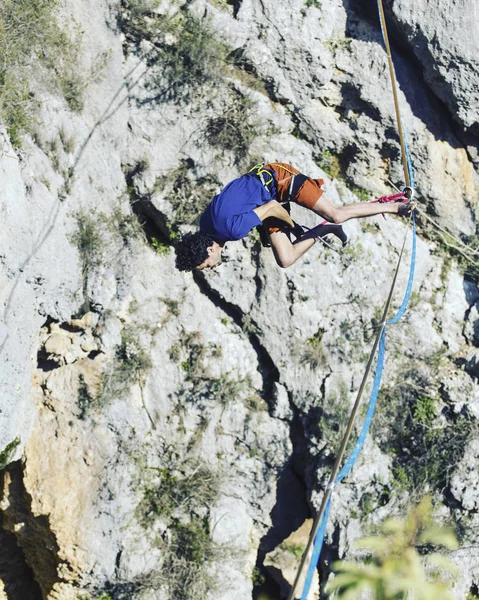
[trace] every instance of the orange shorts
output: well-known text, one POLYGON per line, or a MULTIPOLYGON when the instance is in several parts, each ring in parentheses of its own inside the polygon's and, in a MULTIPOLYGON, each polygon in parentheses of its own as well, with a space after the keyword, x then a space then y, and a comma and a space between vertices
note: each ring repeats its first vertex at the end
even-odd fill
POLYGON ((292 175, 300 175, 300 171, 291 165, 284 163, 270 163, 264 165, 264 168, 274 171, 276 178, 278 197, 279 202, 287 202, 288 199, 298 204, 307 208, 312 209, 315 204, 323 193, 321 186, 325 184, 323 179, 314 179, 308 178, 301 184, 294 197, 289 198, 289 192, 291 184, 292 175))
MULTIPOLYGON (((270 163, 264 165, 264 168, 274 171, 276 178, 276 184, 279 202, 285 202, 292 201, 311 210, 323 193, 321 186, 324 185, 324 180, 307 178, 301 183, 299 188, 297 189, 293 181, 293 194, 290 199, 291 180, 293 175, 301 175, 302 180, 304 177, 300 171, 291 165, 284 163, 270 163)), ((284 222, 276 218, 268 218, 265 223, 266 229, 269 234, 282 230, 284 226, 284 222)))

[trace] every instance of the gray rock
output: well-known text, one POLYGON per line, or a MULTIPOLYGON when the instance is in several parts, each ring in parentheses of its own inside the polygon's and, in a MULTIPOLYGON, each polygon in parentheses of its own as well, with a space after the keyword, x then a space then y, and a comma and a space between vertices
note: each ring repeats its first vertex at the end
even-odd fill
MULTIPOLYGON (((161 473, 168 472, 173 482, 200 463, 222 480, 212 501, 190 510, 175 506, 175 518, 188 525, 195 517, 206 518, 218 554, 206 568, 220 584, 207 600, 243 600, 252 595, 252 574, 260 549, 277 547, 319 505, 331 462, 359 385, 407 226, 394 218, 346 222, 350 244, 340 255, 318 245, 290 270, 278 270, 270 249, 262 249, 256 236, 226 246, 226 260, 217 274, 194 275, 176 272, 173 253, 159 253, 140 236, 124 240, 121 227, 140 206, 150 235, 165 236, 176 215, 172 200, 158 182, 186 161, 192 181, 215 174, 218 188, 247 169, 231 149, 215 148, 205 140, 205 127, 229 108, 233 92, 253 102, 255 130, 249 156, 294 163, 312 177, 324 177, 327 197, 340 204, 383 194, 404 183, 387 69, 377 23, 360 17, 358 4, 333 0, 310 6, 297 0, 284 4, 246 0, 233 6, 201 0, 190 7, 199 18, 208 13, 214 31, 227 42, 237 63, 216 90, 198 87, 189 105, 153 101, 150 84, 154 67, 143 58, 155 45, 146 39, 136 49, 118 29, 117 9, 90 1, 66 3, 61 20, 73 32, 73 18, 84 31, 79 72, 106 49, 110 54, 102 78, 86 87, 84 113, 72 114, 61 97, 37 84, 42 104, 35 145, 28 135, 18 158, 2 129, 1 138, 0 337, 0 449, 20 437, 19 448, 7 460, 23 457, 22 478, 31 500, 29 523, 41 516, 59 548, 57 574, 47 598, 67 600, 92 590, 133 590, 141 600, 166 599, 170 582, 164 578, 176 526, 164 512, 152 510, 142 519, 146 492, 161 492, 161 473), (78 249, 72 242, 80 212, 95 218, 104 242, 99 264, 86 280, 78 249), (74 139, 74 153, 60 152, 61 168, 75 168, 66 198, 65 181, 46 149, 61 129, 74 139), (126 221, 108 220, 117 213, 126 221)), ((390 13, 403 119, 410 138, 421 207, 458 236, 471 236, 476 232, 477 178, 473 168, 477 114, 476 41, 467 37, 476 24, 455 10, 448 30, 442 1, 432 11, 405 0, 393 2, 390 13), (406 51, 413 52, 425 69, 424 82, 406 51), (448 111, 468 130, 467 140, 457 132, 448 111), (405 55, 398 51, 396 32, 402 32, 405 55), (448 110, 431 98, 430 89, 447 104, 448 110)), ((450 266, 421 221, 413 299, 403 321, 389 329, 383 387, 394 392, 404 380, 419 385, 434 398, 441 425, 467 412, 473 425, 479 417, 478 378, 478 287, 465 279, 453 257, 450 266), (427 382, 411 380, 411 372, 427 382)), ((326 541, 342 556, 349 555, 353 540, 398 510, 405 498, 394 487, 394 458, 371 436, 347 484, 337 487, 326 541), (391 489, 390 500, 365 515, 360 512, 365 497, 386 497, 391 489)), ((477 482, 473 470, 477 439, 472 438, 450 481, 450 491, 462 507, 454 516, 465 519, 467 536, 474 538, 477 482)), ((466 566, 455 593, 460 599, 479 576, 472 552, 464 548, 457 561, 466 566)), ((400 305, 407 279, 410 252, 408 240, 391 312, 400 305)), ((319 218, 293 205, 293 217, 312 227, 319 218)), ((10 520, 21 540, 21 518, 10 520)), ((30 564, 37 575, 43 568, 40 558, 30 564)), ((193 224, 179 223, 179 231, 194 230, 193 224)), ((442 503, 442 519, 454 510, 442 503)))

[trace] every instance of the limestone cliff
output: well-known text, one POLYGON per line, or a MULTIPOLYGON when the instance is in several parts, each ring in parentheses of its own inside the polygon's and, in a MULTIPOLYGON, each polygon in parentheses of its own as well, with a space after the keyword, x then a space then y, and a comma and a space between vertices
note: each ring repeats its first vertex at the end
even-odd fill
MULTIPOLYGON (((226 259, 217 274, 186 274, 175 271, 172 244, 177 235, 194 229, 202 208, 222 186, 260 160, 289 162, 313 177, 324 177, 326 195, 338 204, 371 199, 403 185, 395 115, 375 3, 344 0, 196 0, 186 2, 63 0, 41 33, 33 29, 21 68, 28 90, 22 98, 31 113, 7 112, 9 94, 17 94, 12 73, 2 71, 0 294, 0 441, 2 474, 0 577, 7 600, 154 600, 179 599, 238 600, 283 597, 303 543, 305 523, 317 510, 381 315, 407 224, 393 217, 347 222, 349 245, 339 253, 317 246, 292 268, 281 271, 256 234, 226 247, 226 259)), ((398 514, 428 491, 433 497, 438 521, 455 524, 462 547, 450 555, 462 571, 453 591, 458 600, 478 591, 479 480, 475 468, 479 439, 479 299, 477 258, 478 156, 477 8, 472 0, 390 0, 386 5, 404 119, 415 170, 419 215, 418 263, 413 294, 407 314, 389 333, 383 387, 373 428, 356 468, 336 493, 319 574, 325 582, 334 559, 353 553, 352 542, 388 515, 398 514)), ((400 271, 394 306, 399 306, 408 276, 409 248, 400 271)), ((293 216, 311 227, 318 219, 295 206, 293 216)), ((8 0, 0 13, 3 19, 14 4, 8 0)), ((319 577, 311 597, 319 598, 319 577)))

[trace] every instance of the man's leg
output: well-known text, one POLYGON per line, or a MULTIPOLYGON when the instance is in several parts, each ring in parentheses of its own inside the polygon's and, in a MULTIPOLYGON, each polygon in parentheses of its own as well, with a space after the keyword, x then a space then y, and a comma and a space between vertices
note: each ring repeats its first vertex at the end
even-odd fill
POLYGON ((285 232, 279 230, 277 231, 269 232, 269 235, 273 252, 278 265, 283 268, 287 268, 293 264, 316 243, 316 238, 300 241, 293 245, 285 232))
POLYGON ((345 205, 336 205, 322 195, 310 208, 329 222, 339 224, 353 218, 368 217, 384 213, 397 214, 400 206, 405 204, 399 202, 381 203, 362 202, 345 205))

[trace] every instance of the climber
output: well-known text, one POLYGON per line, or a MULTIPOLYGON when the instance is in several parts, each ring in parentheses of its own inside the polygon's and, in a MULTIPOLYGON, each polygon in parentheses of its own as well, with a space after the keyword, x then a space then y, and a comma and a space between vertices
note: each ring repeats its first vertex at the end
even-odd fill
POLYGON ((355 203, 342 206, 334 204, 323 196, 323 179, 311 179, 290 165, 282 163, 259 164, 246 174, 230 182, 219 194, 214 197, 200 218, 200 230, 193 234, 187 233, 176 244, 176 267, 181 271, 210 270, 220 264, 223 247, 226 242, 242 239, 256 226, 264 226, 277 263, 282 268, 289 267, 315 244, 317 240, 333 233, 345 245, 347 238, 340 224, 350 219, 388 213, 408 216, 413 208, 406 193, 390 197, 384 196, 377 201, 355 203), (306 231, 292 220, 288 210, 290 200, 315 212, 328 221, 306 231), (291 242, 291 233, 296 239, 291 242))

